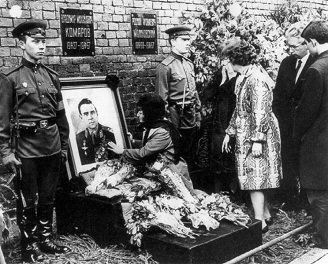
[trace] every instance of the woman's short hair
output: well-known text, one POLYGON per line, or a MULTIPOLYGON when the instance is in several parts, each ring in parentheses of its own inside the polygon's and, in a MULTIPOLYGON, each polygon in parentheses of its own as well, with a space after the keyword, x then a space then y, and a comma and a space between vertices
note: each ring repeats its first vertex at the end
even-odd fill
POLYGON ((254 64, 256 61, 257 55, 256 50, 253 45, 252 45, 248 42, 245 40, 235 37, 236 38, 229 39, 225 44, 222 50, 222 52, 223 56, 228 58, 232 64, 237 65, 245 66, 247 65, 254 64))
POLYGON ((309 42, 311 40, 309 39, 314 39, 318 41, 319 44, 328 43, 328 22, 324 20, 315 20, 311 22, 307 25, 307 26, 303 31, 301 35, 301 36, 309 42))
POLYGON ((144 115, 144 119, 145 123, 151 124, 152 123, 156 121, 156 120, 163 119, 165 115, 165 103, 161 96, 154 94, 143 94, 139 100, 137 105, 142 109, 144 115))

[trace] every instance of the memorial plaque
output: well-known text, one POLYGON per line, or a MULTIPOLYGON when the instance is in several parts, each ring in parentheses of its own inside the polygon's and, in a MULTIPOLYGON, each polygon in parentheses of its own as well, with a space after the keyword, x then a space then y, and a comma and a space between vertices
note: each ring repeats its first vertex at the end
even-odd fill
POLYGON ((133 54, 139 55, 148 54, 157 54, 157 19, 156 14, 136 13, 131 13, 131 22, 132 38, 132 42, 133 54))
POLYGON ((93 15, 93 11, 89 10, 71 9, 61 8, 60 11, 61 35, 62 41, 63 56, 94 56, 95 54, 94 34, 93 15))

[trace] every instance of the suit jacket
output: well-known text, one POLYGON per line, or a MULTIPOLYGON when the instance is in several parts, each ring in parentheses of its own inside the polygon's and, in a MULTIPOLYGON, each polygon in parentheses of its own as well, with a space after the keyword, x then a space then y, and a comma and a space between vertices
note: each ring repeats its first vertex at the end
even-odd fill
POLYGON ((294 138, 301 141, 300 158, 300 177, 302 186, 307 189, 328 190, 328 50, 319 55, 315 62, 310 67, 306 73, 302 87, 304 93, 296 109, 294 129, 294 138))
POLYGON ((302 84, 304 81, 304 77, 307 70, 312 64, 314 60, 312 56, 309 57, 295 85, 296 70, 295 70, 297 59, 295 56, 287 56, 281 63, 279 69, 275 88, 273 92, 273 101, 272 105, 273 111, 282 127, 281 128, 282 131, 286 131, 289 135, 292 130, 292 124, 294 111, 299 101, 302 96, 303 91, 302 84))
POLYGON ((282 190, 286 191, 286 190, 290 191, 295 190, 296 182, 299 177, 299 149, 300 147, 299 142, 293 140, 293 122, 295 113, 295 109, 303 93, 302 83, 304 82, 304 77, 307 70, 314 61, 314 60, 310 55, 300 74, 296 84, 295 83, 296 71, 295 67, 298 59, 294 56, 287 56, 282 62, 279 69, 275 88, 273 91, 273 101, 272 105, 273 111, 278 120, 281 137, 281 151, 282 165, 284 178, 282 184, 282 190))

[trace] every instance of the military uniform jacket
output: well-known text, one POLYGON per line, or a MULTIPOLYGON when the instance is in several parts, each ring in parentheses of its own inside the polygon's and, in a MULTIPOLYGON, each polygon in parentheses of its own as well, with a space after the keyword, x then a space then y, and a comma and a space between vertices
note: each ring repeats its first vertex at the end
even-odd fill
POLYGON ((56 72, 40 63, 34 64, 23 58, 21 65, 13 69, 5 70, 5 74, 8 80, 1 82, 0 89, 0 103, 1 107, 0 118, 0 149, 2 156, 8 156, 12 151, 12 147, 10 144, 10 120, 12 115, 15 122, 18 118, 20 122, 24 121, 40 123, 43 120, 52 120, 50 125, 42 128, 38 125, 35 133, 20 133, 20 137, 17 144, 17 154, 23 158, 28 158, 43 157, 59 153, 61 149, 68 150, 68 142, 69 128, 65 113, 59 80, 56 72))
MULTIPOLYGON (((113 133, 111 128, 98 124, 98 128, 93 139, 87 128, 84 130, 78 133, 76 137, 81 163, 82 165, 94 163, 96 162, 96 153, 101 146, 102 143, 106 143, 109 141, 116 143, 115 137, 113 133)), ((117 155, 111 151, 106 150, 105 159, 110 159, 117 158, 117 155)), ((100 157, 100 159, 104 159, 104 157, 100 157)))
POLYGON ((155 91, 163 98, 166 103, 166 108, 169 113, 168 119, 178 128, 191 128, 196 126, 196 122, 200 121, 201 117, 200 112, 201 105, 198 94, 196 90, 195 76, 193 63, 185 57, 173 52, 157 66, 156 73, 155 91))

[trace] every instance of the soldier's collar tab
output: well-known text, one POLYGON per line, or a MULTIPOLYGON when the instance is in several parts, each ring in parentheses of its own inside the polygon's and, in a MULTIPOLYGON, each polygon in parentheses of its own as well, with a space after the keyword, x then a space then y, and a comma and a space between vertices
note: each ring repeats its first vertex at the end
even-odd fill
POLYGON ((22 64, 27 67, 34 70, 38 70, 41 66, 41 62, 34 63, 27 60, 28 59, 22 58, 22 64))

